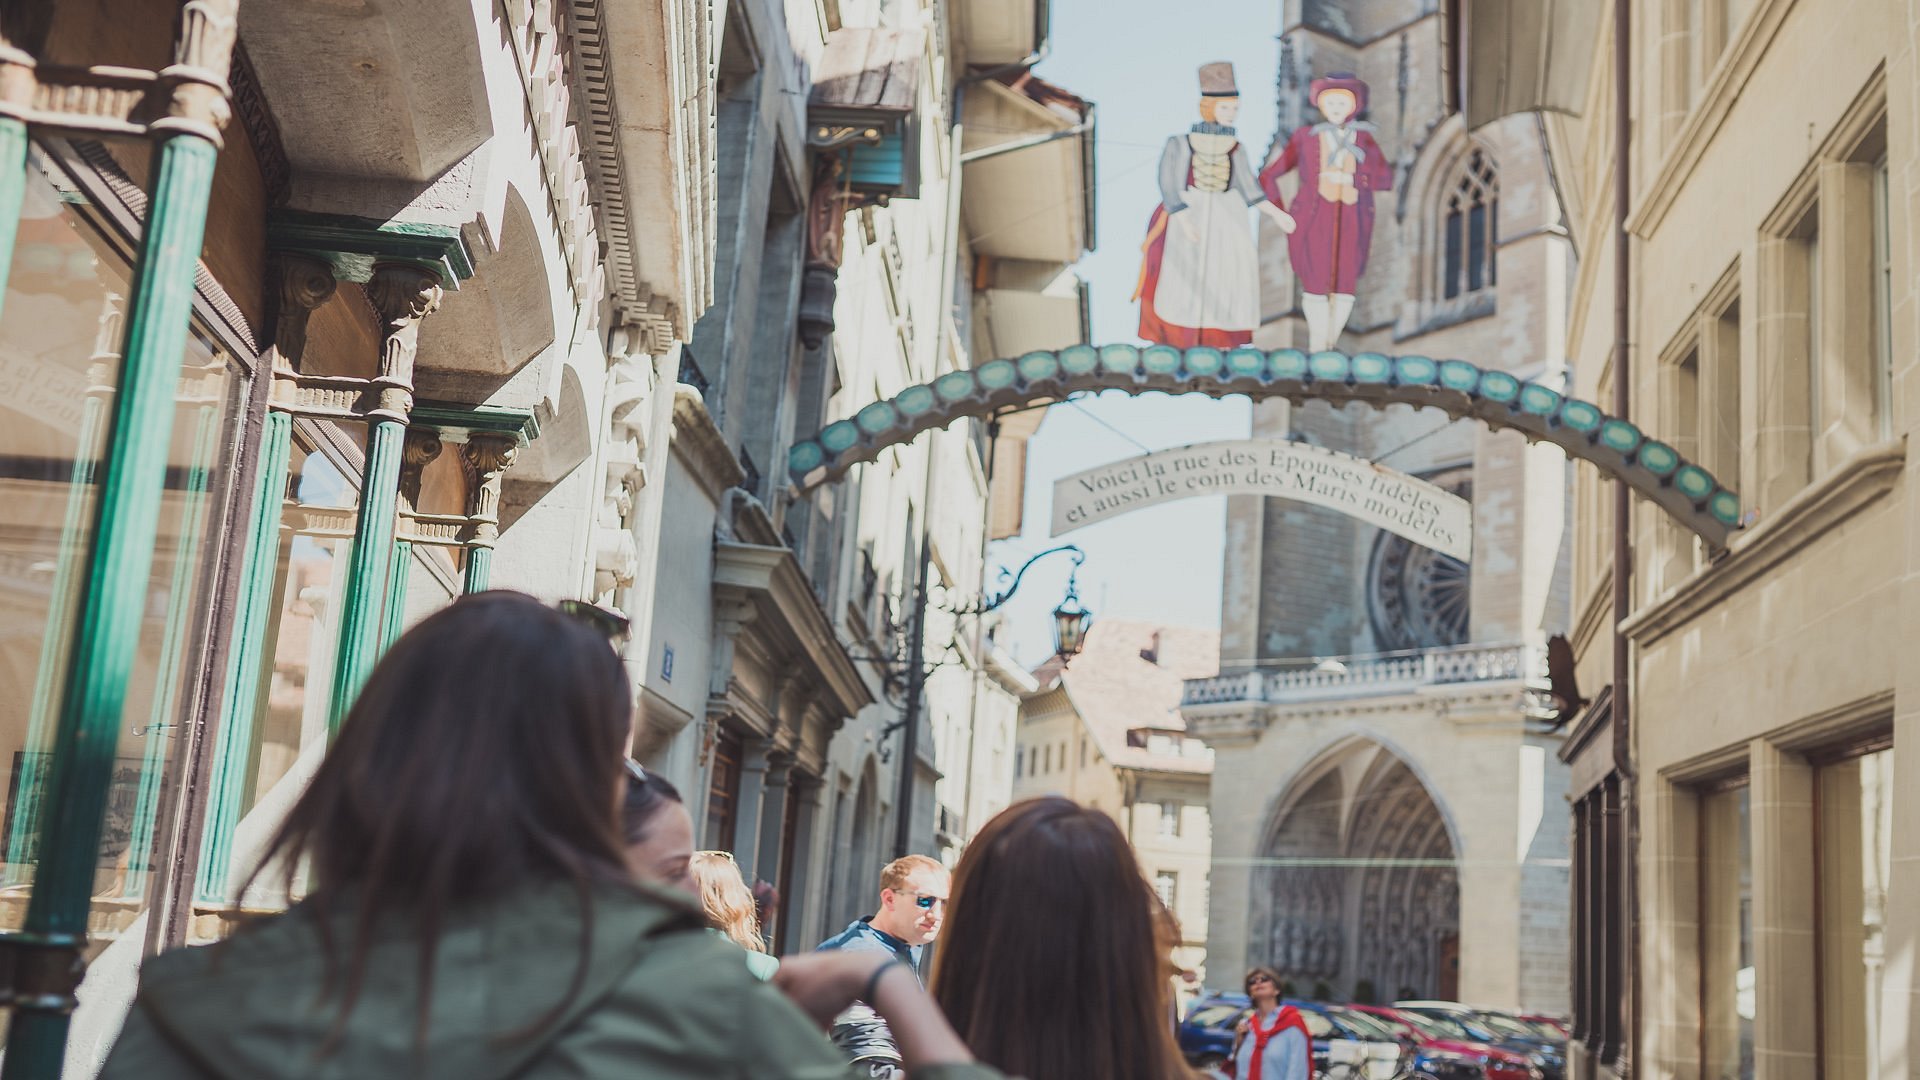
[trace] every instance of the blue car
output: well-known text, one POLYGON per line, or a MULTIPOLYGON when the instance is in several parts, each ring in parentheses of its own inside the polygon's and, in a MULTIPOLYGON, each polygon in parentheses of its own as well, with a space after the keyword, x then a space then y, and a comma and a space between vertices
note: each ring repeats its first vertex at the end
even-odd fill
MULTIPOLYGON (((1315 1076, 1327 1076, 1336 1060, 1352 1064, 1353 1080, 1386 1080, 1403 1072, 1401 1064, 1405 1048, 1376 1024, 1337 1005, 1288 999, 1283 1003, 1301 1011, 1311 1037, 1315 1076)), ((1252 1008, 1249 998, 1243 993, 1209 993, 1193 1003, 1178 1029, 1178 1043, 1188 1062, 1199 1068, 1224 1066, 1230 1058, 1236 1027, 1252 1008)))

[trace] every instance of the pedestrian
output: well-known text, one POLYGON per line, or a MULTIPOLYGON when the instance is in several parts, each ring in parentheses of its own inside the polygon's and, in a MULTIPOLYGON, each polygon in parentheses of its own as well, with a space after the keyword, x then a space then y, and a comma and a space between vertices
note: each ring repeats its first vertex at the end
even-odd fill
POLYGON ((257 873, 312 886, 292 911, 255 921, 214 947, 177 950, 146 961, 137 998, 100 1077, 107 1080, 347 1078, 405 1076, 442 1080, 764 1077, 816 1080, 845 1075, 846 1065, 819 1029, 857 995, 886 1016, 915 1080, 981 1080, 999 1075, 976 1065, 919 987, 890 961, 854 954, 785 964, 775 985, 756 981, 711 934, 690 897, 636 880, 626 863, 618 814, 629 782, 621 761, 632 736, 632 691, 621 659, 592 626, 520 594, 496 592, 464 597, 404 634, 375 668, 305 793, 291 806, 257 873))
POLYGON ((627 862, 634 873, 642 878, 698 896, 700 889, 690 870, 694 854, 692 820, 677 789, 662 776, 647 772, 636 763, 628 762, 627 792, 623 801, 621 819, 627 862))
POLYGON ((1303 1018, 1297 1009, 1282 1004, 1280 978, 1271 968, 1255 967, 1246 974, 1243 987, 1253 1006, 1252 1011, 1238 1024, 1230 1057, 1236 1080, 1311 1080, 1311 1039, 1303 1018))
MULTIPOLYGON (((880 905, 874 914, 856 920, 840 933, 822 944, 819 950, 876 953, 890 957, 919 971, 924 947, 937 936, 945 916, 950 881, 946 867, 925 855, 909 854, 889 863, 880 874, 880 905)), ((884 1017, 877 1015, 871 1004, 860 1000, 835 1019, 830 1033, 834 1042, 858 1068, 855 1075, 884 1078, 901 1075, 902 1055, 884 1017)))
POLYGON ((747 968, 759 979, 771 980, 780 963, 769 952, 761 932, 754 897, 748 888, 732 854, 724 851, 704 851, 696 854, 691 861, 691 869, 705 913, 714 930, 746 951, 747 968))
POLYGON ((954 875, 952 913, 932 972, 931 990, 952 1024, 980 1060, 1028 1080, 1185 1080, 1193 1075, 1183 1062, 1170 1021, 1166 919, 1122 831, 1110 816, 1056 796, 1018 802, 991 819, 967 846, 954 875))

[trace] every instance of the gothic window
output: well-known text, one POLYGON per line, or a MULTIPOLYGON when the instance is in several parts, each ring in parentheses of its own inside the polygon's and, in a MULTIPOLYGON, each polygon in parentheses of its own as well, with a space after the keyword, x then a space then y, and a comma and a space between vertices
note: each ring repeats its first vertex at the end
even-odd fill
MULTIPOLYGON (((1368 613, 1377 646, 1384 652, 1460 645, 1469 641, 1471 572, 1467 562, 1390 533, 1379 533, 1369 566, 1367 601, 1368 613)), ((1471 499, 1471 470, 1463 468, 1429 479, 1450 492, 1471 499)))
POLYGON ((1468 154, 1453 182, 1447 188, 1442 209, 1443 243, 1441 293, 1447 299, 1478 292, 1496 285, 1498 177, 1491 155, 1477 148, 1468 154))

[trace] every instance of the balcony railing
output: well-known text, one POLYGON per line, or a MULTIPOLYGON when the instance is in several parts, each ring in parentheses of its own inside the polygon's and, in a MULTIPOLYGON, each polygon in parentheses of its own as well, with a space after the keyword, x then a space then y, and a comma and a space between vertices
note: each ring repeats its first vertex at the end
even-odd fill
POLYGON ((1342 658, 1296 668, 1262 670, 1186 681, 1182 697, 1182 707, 1245 701, 1281 703, 1386 695, 1409 692, 1427 686, 1526 679, 1544 672, 1544 655, 1529 646, 1512 644, 1435 649, 1342 658))

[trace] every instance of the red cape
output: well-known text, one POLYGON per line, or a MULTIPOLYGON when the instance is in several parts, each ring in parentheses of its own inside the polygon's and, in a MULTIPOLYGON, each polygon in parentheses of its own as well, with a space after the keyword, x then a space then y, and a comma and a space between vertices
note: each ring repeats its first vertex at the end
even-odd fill
MULTIPOLYGON (((1269 1038, 1269 1043, 1289 1027, 1299 1031, 1305 1043, 1307 1054, 1305 1080, 1313 1080, 1313 1048, 1312 1037, 1299 1010, 1291 1006, 1282 1005, 1277 1016, 1273 1033, 1269 1038)), ((1229 1064, 1236 1071, 1240 1040, 1236 1038, 1229 1064)), ((1243 1038, 1252 1037, 1251 1028, 1257 1023, 1256 1014, 1249 1012, 1249 1030, 1243 1038)), ((1264 1060, 1261 1072, 1266 1072, 1264 1060)))

